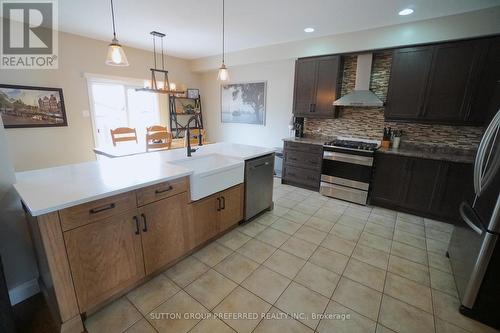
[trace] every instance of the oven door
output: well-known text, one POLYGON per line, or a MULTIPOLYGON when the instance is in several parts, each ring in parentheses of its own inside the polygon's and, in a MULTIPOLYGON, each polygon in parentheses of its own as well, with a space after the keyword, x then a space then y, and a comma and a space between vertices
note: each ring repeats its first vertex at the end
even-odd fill
POLYGON ((370 180, 372 173, 373 157, 369 156, 363 156, 336 152, 326 151, 324 153, 322 167, 322 181, 341 185, 364 190, 368 190, 370 180))

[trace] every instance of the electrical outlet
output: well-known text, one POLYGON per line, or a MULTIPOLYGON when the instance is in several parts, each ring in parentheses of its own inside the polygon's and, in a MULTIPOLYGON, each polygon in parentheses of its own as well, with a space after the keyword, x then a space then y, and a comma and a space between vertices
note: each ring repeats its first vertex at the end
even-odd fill
POLYGON ((83 117, 87 118, 90 117, 90 113, 89 110, 83 110, 82 113, 83 117))

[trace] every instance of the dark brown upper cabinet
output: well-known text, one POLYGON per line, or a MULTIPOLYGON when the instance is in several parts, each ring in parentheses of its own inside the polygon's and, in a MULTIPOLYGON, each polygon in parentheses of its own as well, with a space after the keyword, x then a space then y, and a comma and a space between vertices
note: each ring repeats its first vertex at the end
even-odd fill
POLYGON ((324 57, 297 59, 295 69, 294 101, 293 108, 293 112, 296 117, 319 118, 334 118, 334 109, 333 102, 337 99, 340 94, 342 73, 341 66, 341 56, 326 56, 324 57))
POLYGON ((476 89, 469 114, 467 116, 470 121, 479 123, 484 119, 488 124, 500 108, 500 36, 489 40, 488 50, 485 59, 485 63, 482 69, 479 82, 476 87, 476 89))
POLYGON ((414 47, 395 50, 393 54, 392 67, 385 112, 386 118, 397 120, 418 119, 421 115, 423 111, 427 80, 431 66, 432 58, 432 46, 426 46, 424 47, 414 47))
POLYGON ((495 86, 494 75, 487 74, 496 66, 494 52, 494 39, 477 39, 394 50, 385 115, 387 120, 415 121, 427 123, 474 125, 484 124, 487 119, 487 114, 484 107, 480 107, 482 100, 490 100, 495 86), (481 82, 488 86, 481 99, 477 98, 482 91, 479 87, 481 82), (490 66, 486 60, 490 60, 490 66))

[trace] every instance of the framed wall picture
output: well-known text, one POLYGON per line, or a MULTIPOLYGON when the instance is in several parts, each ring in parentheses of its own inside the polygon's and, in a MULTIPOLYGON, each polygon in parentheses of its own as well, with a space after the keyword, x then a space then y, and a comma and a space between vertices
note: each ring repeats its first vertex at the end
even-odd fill
POLYGON ((223 84, 221 87, 221 123, 240 123, 261 125, 265 125, 266 103, 266 97, 267 81, 259 81, 257 82, 235 83, 223 84))
POLYGON ((0 84, 0 112, 5 128, 49 127, 62 126, 67 126, 67 121, 64 103, 63 92, 61 88, 51 88, 0 84))
POLYGON ((199 89, 194 89, 188 88, 186 93, 186 97, 192 99, 198 99, 199 97, 199 89))

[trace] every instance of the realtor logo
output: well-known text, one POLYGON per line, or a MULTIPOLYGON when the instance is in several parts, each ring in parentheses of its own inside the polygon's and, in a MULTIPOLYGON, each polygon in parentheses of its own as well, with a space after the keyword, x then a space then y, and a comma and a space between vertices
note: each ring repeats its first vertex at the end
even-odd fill
POLYGON ((57 31, 57 0, 31 0, 27 1, 11 0, 0 0, 1 6, 2 27, 1 40, 1 57, 0 68, 7 69, 57 69, 58 65, 57 48, 58 48, 57 31))

